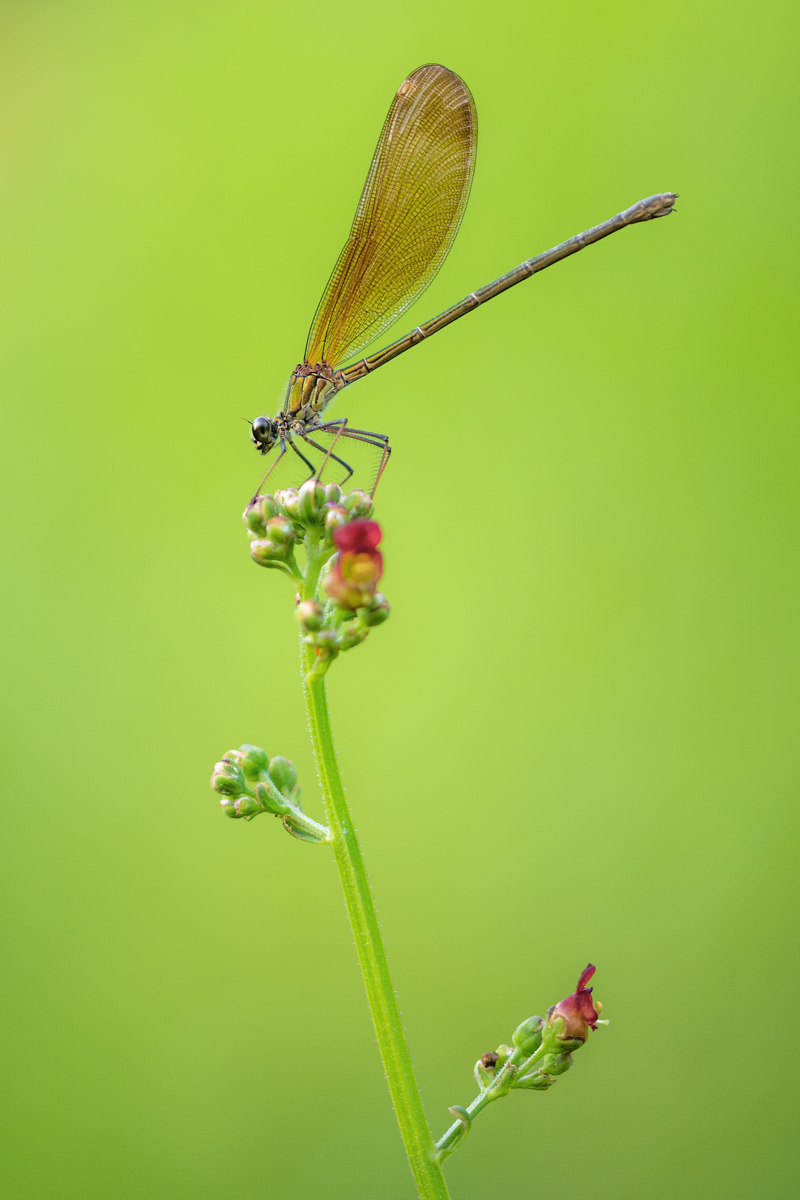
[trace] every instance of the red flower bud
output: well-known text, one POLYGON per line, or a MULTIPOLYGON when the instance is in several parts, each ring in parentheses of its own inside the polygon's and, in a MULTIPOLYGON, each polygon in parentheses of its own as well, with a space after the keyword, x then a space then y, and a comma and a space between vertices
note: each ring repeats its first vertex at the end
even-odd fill
POLYGON ((591 995, 593 989, 585 986, 594 974, 596 969, 592 964, 588 964, 579 979, 576 991, 548 1010, 548 1019, 551 1024, 557 1018, 563 1019, 563 1028, 559 1036, 560 1041, 573 1040, 585 1042, 588 1037, 589 1028, 596 1029, 602 1006, 598 1003, 596 1007, 591 995))
POLYGON ((368 553, 376 550, 382 535, 380 527, 376 522, 369 520, 355 520, 336 530, 335 537, 336 546, 341 552, 358 553, 368 553))
POLYGON ((374 595, 382 573, 383 565, 382 557, 377 547, 381 539, 381 530, 378 524, 369 520, 354 520, 335 529, 332 534, 339 554, 327 578, 326 587, 328 594, 342 606, 353 611, 368 604, 374 595))

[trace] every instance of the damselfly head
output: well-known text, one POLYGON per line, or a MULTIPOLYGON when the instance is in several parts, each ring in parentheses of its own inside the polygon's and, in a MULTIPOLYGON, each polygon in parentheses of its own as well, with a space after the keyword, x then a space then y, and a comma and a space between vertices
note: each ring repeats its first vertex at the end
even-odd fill
POLYGON ((251 428, 251 440, 263 453, 267 453, 275 444, 278 438, 278 429, 277 422, 264 416, 259 416, 253 422, 251 428))

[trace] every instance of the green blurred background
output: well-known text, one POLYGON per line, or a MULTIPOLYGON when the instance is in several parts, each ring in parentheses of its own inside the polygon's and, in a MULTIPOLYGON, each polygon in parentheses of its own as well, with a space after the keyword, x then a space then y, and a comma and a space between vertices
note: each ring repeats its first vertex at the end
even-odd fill
POLYGON ((547 1095, 519 1093, 489 1111, 447 1170, 454 1200, 501 1194, 606 1200, 796 1196, 797 504, 796 5, 692 2, 613 8, 595 3, 313 3, 27 0, 3 4, 1 37, 4 743, 3 1193, 10 1198, 409 1198, 414 1194, 391 1112, 331 856, 286 838, 272 821, 226 822, 207 783, 212 763, 230 746, 251 740, 298 761, 308 810, 320 814, 299 685, 289 582, 252 565, 239 515, 260 474, 242 417, 274 411, 350 222, 385 112, 400 80, 420 63, 439 60, 462 74, 475 94, 481 128, 476 179, 464 226, 444 271, 395 336, 535 253, 660 189, 681 192, 678 216, 617 235, 504 296, 348 392, 335 411, 391 435, 396 452, 378 497, 393 619, 332 672, 330 690, 341 760, 372 880, 424 1100, 436 1135, 471 1097, 473 1060, 571 989, 589 958, 610 1023, 576 1059, 576 1070, 547 1095))

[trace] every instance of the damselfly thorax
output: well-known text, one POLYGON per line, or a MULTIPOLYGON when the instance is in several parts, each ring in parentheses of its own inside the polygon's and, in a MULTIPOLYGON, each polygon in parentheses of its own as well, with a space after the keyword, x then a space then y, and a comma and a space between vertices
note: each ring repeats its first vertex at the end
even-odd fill
POLYGON ((373 355, 352 361, 387 330, 430 284, 450 251, 466 207, 474 171, 477 134, 476 108, 467 85, 453 72, 435 63, 416 69, 399 87, 384 124, 350 233, 320 301, 307 339, 304 361, 292 372, 281 411, 272 419, 262 416, 252 422, 251 438, 263 455, 274 451, 274 462, 259 488, 270 478, 280 462, 291 462, 307 478, 338 472, 337 482, 345 483, 354 475, 353 450, 366 447, 377 454, 373 493, 392 452, 386 435, 350 428, 347 418, 326 421, 325 410, 340 391, 500 293, 566 257, 627 226, 671 214, 676 195, 670 192, 649 196, 600 224, 526 261, 373 355))
POLYGON ((334 371, 330 364, 324 360, 313 365, 307 361, 297 365, 291 377, 287 389, 284 411, 289 419, 310 422, 323 411, 336 392, 347 385, 342 370, 334 371))
POLYGON ((328 468, 340 484, 346 484, 355 473, 350 461, 355 442, 378 453, 372 489, 373 494, 391 452, 386 435, 350 428, 346 417, 331 421, 324 420, 322 413, 339 390, 348 385, 342 370, 334 370, 325 360, 312 364, 306 360, 295 368, 288 383, 283 407, 273 420, 261 416, 252 423, 251 438, 263 455, 278 447, 274 463, 258 490, 286 456, 300 462, 307 470, 306 478, 322 477, 328 468))

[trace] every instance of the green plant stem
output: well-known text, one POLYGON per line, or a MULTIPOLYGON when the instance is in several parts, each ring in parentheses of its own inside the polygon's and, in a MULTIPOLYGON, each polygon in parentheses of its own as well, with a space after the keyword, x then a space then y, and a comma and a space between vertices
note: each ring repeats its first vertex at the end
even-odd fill
MULTIPOLYGON (((548 1047, 543 1043, 527 1059, 520 1048, 515 1050, 491 1084, 482 1088, 478 1095, 467 1107, 465 1111, 470 1120, 476 1116, 490 1103, 508 1094, 509 1084, 508 1073, 513 1070, 515 1079, 524 1078, 531 1070, 547 1053, 548 1047)), ((457 1120, 448 1129, 442 1137, 435 1144, 436 1151, 442 1157, 447 1157, 463 1141, 463 1121, 457 1120)))
MULTIPOLYGON (((462 1120, 456 1120, 448 1129, 439 1141, 435 1143, 435 1148, 438 1153, 443 1156, 449 1155, 459 1142, 463 1131, 463 1124, 462 1120)), ((474 1118, 490 1103, 499 1097, 484 1089, 470 1104, 465 1110, 469 1118, 474 1118)))
MULTIPOLYGON (((434 1143, 426 1121, 405 1038, 374 904, 338 768, 328 712, 325 679, 304 682, 310 728, 317 767, 323 792, 327 821, 331 831, 333 848, 355 941, 377 1039, 397 1119, 420 1200, 450 1200, 440 1164, 434 1159, 434 1143)), ((304 677, 314 663, 314 651, 303 646, 304 677)))

